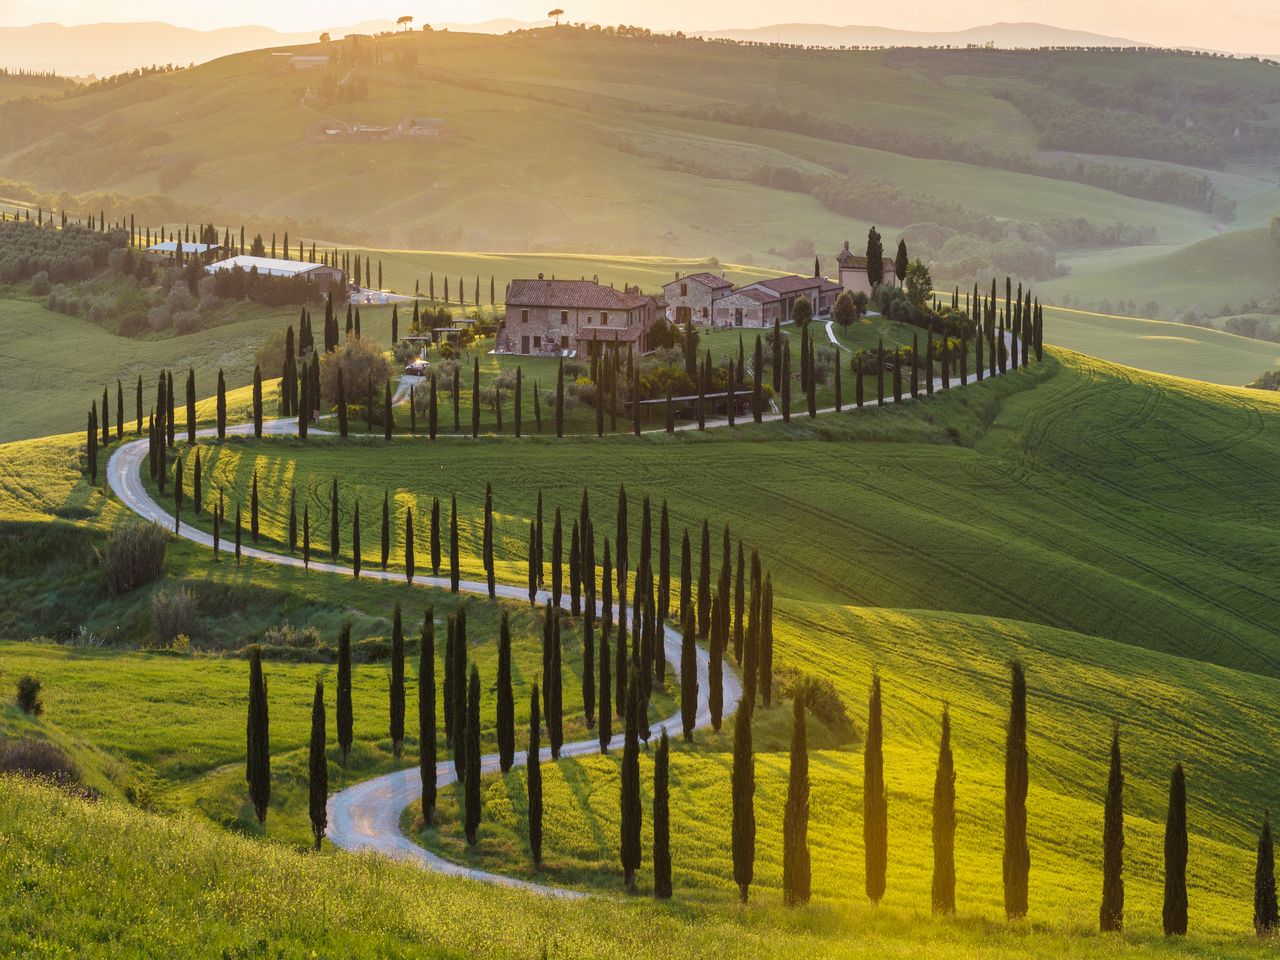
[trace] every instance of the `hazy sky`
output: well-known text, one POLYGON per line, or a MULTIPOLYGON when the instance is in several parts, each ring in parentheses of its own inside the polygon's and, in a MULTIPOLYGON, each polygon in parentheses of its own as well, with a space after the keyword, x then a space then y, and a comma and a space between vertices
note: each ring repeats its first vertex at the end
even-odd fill
MULTIPOLYGON (((1186 0, 994 0, 960 5, 953 0, 916 0, 908 4, 883 6, 850 4, 847 0, 810 0, 801 8, 776 0, 651 0, 639 5, 632 0, 567 0, 562 4, 570 19, 607 23, 637 23, 657 29, 705 29, 759 26, 790 21, 887 26, 921 30, 953 30, 996 21, 1031 20, 1157 43, 1270 53, 1280 52, 1280 0, 1232 0, 1211 4, 1186 0)), ((0 0, 0 24, 11 25, 39 22, 82 23, 109 20, 158 20, 200 28, 259 23, 285 30, 306 30, 412 13, 419 23, 435 21, 472 22, 502 17, 533 21, 545 16, 548 0, 393 0, 353 3, 348 0, 222 0, 212 3, 176 3, 171 0, 118 0, 108 6, 97 0, 0 0)))

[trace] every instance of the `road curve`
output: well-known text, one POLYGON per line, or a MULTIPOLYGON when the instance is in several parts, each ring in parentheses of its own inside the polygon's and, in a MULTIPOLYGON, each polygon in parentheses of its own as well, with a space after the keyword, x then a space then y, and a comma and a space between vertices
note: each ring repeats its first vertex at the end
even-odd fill
MULTIPOLYGON (((335 846, 351 851, 373 851, 443 873, 523 888, 552 896, 581 897, 581 892, 530 882, 500 874, 472 869, 445 859, 417 845, 400 830, 401 813, 421 795, 420 773, 416 766, 364 781, 329 796, 327 836, 335 846)), ((147 440, 133 440, 115 449, 107 464, 107 480, 123 504, 143 518, 175 530, 177 535, 211 549, 212 535, 186 523, 176 523, 173 515, 153 499, 142 483, 140 469, 149 452, 147 440)), ((695 727, 700 730, 710 727, 708 652, 697 648, 698 704, 695 727)), ((728 716, 735 710, 742 692, 741 681, 726 662, 723 677, 723 714, 728 716)), ((304 567, 301 558, 243 545, 241 555, 257 560, 297 568, 304 567)), ((680 669, 682 637, 672 626, 664 624, 664 652, 669 663, 680 669)), ((563 744, 561 758, 579 756, 599 750, 598 738, 563 744)), ((437 763, 437 786, 444 787, 457 781, 452 761, 437 763)), ((500 584, 495 587, 498 597, 528 602, 528 589, 500 584)), ((353 570, 346 565, 312 560, 311 571, 351 575, 353 570)), ((277 419, 264 424, 264 433, 288 434, 297 428, 293 420, 277 419)), ((403 573, 364 568, 361 577, 403 583, 403 573)), ((487 584, 464 580, 459 583, 459 592, 488 597, 487 584)), ((415 577, 414 585, 450 589, 449 578, 415 577)), ((482 756, 482 769, 486 774, 500 771, 497 753, 482 756)), ((678 712, 650 728, 666 727, 674 733, 682 728, 678 712)), ((228 434, 242 435, 253 432, 250 423, 228 428, 228 434)), ((609 743, 609 750, 621 750, 624 735, 618 732, 609 743)), ((537 602, 542 605, 550 598, 547 590, 537 592, 537 602)), ((197 437, 216 436, 216 429, 198 430, 197 437)), ((550 748, 541 750, 542 761, 551 762, 550 748)), ((517 751, 516 764, 524 764, 526 754, 517 751)))

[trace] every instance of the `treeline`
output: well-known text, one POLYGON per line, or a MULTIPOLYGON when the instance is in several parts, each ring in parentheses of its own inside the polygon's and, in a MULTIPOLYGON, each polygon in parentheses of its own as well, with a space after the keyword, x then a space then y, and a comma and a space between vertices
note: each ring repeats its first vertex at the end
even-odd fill
POLYGON ((128 241, 127 233, 117 230, 105 232, 73 225, 60 230, 44 229, 33 220, 2 219, 0 223, 0 282, 9 284, 30 280, 42 273, 49 283, 67 283, 85 279, 97 270, 106 268, 111 250, 125 247, 128 241))
MULTIPOLYGON (((692 111, 689 116, 747 127, 785 131, 922 159, 936 159, 1085 184, 1132 197, 1177 205, 1205 212, 1229 209, 1234 213, 1234 202, 1216 190, 1208 176, 1198 176, 1184 171, 1150 170, 1091 161, 1047 160, 1011 152, 996 151, 982 145, 945 136, 914 132, 910 129, 847 124, 822 116, 761 105, 748 108, 725 107, 692 111)), ((1066 148, 1083 151, 1081 146, 1066 148)))

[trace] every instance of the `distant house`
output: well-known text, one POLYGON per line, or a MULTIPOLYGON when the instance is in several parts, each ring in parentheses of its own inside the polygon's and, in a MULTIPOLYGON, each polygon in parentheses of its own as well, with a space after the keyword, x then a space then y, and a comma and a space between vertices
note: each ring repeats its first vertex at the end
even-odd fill
POLYGON ((641 294, 637 288, 616 289, 600 285, 597 280, 548 280, 540 275, 537 279, 520 279, 511 281, 506 296, 506 315, 499 327, 496 349, 500 352, 533 355, 561 355, 573 351, 583 354, 596 354, 602 349, 633 347, 637 353, 649 353, 648 335, 658 315, 655 298, 641 294))
POLYGON ((155 243, 149 247, 145 252, 157 258, 170 259, 176 259, 180 247, 184 258, 196 256, 201 259, 209 259, 223 248, 219 245, 175 240, 155 243))
POLYGON ((668 320, 681 325, 691 322, 706 324, 712 323, 712 308, 717 298, 731 291, 734 285, 724 277, 705 272, 701 272, 682 277, 677 273, 674 280, 663 287, 663 298, 667 306, 665 315, 668 320))
POLYGON ((399 124, 399 133, 410 136, 425 137, 439 137, 445 135, 448 129, 446 119, 439 118, 407 117, 399 124))
MULTIPOLYGON (((841 285, 822 276, 808 277, 793 275, 763 280, 737 288, 734 292, 756 291, 764 297, 762 304, 763 325, 771 325, 776 319, 784 323, 790 319, 795 302, 802 296, 810 300, 814 316, 824 316, 830 313, 836 297, 843 289, 841 285)), ((721 320, 717 312, 717 324, 721 320)))
MULTIPOLYGON (((839 287, 852 292, 863 292, 869 295, 872 291, 872 285, 868 277, 867 267, 868 257, 851 253, 849 242, 845 240, 842 251, 837 256, 839 287)), ((893 283, 898 281, 895 263, 892 258, 884 257, 883 262, 882 282, 893 283)))
POLYGON ((328 66, 330 59, 327 55, 295 55, 290 58, 289 63, 292 68, 296 71, 319 69, 328 66))
POLYGON ((320 294, 324 295, 331 291, 341 294, 345 290, 346 274, 342 269, 321 263, 311 263, 304 261, 245 255, 239 255, 207 265, 204 270, 209 274, 238 269, 248 273, 255 271, 260 276, 293 277, 302 276, 315 285, 320 294))

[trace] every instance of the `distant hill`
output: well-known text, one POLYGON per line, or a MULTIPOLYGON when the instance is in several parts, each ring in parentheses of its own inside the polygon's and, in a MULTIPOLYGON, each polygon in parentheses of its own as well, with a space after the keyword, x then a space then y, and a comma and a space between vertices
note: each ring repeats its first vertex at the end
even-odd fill
POLYGON ((731 29, 703 32, 703 36, 734 40, 838 47, 843 46, 977 46, 990 45, 1000 48, 1026 48, 1048 46, 1087 47, 1133 47, 1150 45, 1137 41, 1032 22, 1007 23, 1001 22, 953 32, 912 31, 873 26, 788 23, 749 29, 731 29))

